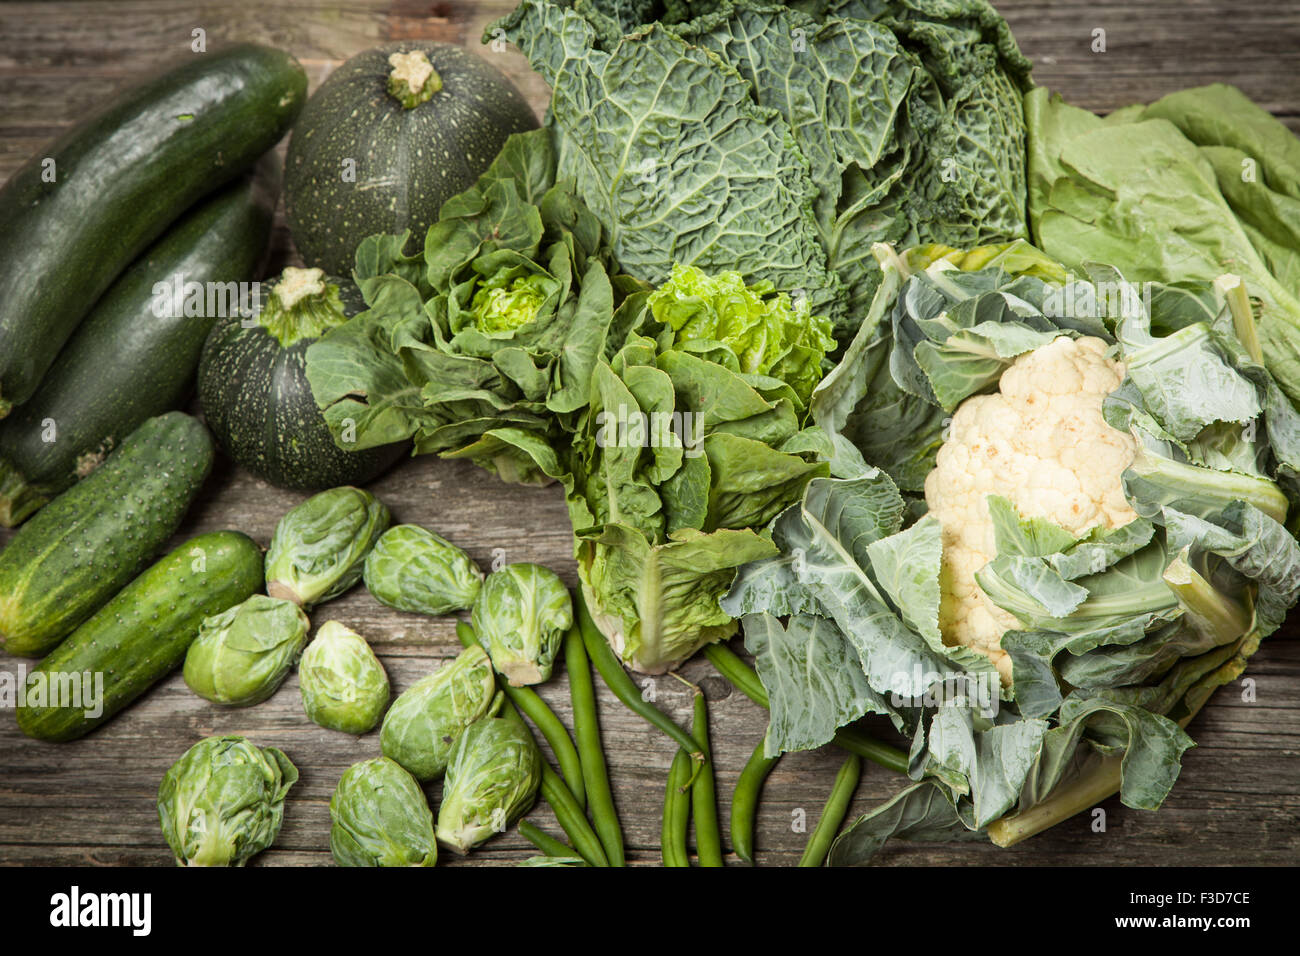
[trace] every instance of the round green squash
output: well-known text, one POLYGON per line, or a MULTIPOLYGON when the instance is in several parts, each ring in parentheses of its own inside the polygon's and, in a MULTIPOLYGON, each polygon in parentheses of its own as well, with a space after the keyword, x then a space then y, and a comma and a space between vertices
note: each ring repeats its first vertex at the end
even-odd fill
POLYGON ((411 232, 409 253, 419 250, 444 201, 472 186, 512 134, 537 128, 536 115, 508 79, 480 57, 458 46, 407 40, 360 53, 337 68, 308 101, 293 130, 286 161, 285 186, 286 213, 293 242, 306 263, 332 274, 351 275, 357 245, 371 234, 411 232))
POLYGON ((256 476, 279 487, 297 490, 318 490, 341 485, 362 485, 392 465, 408 445, 404 442, 353 452, 338 448, 312 395, 306 375, 306 351, 321 335, 366 308, 360 292, 350 280, 326 276, 321 269, 288 267, 263 300, 262 307, 254 319, 232 316, 217 322, 204 344, 198 375, 198 394, 206 422, 223 451, 256 476))

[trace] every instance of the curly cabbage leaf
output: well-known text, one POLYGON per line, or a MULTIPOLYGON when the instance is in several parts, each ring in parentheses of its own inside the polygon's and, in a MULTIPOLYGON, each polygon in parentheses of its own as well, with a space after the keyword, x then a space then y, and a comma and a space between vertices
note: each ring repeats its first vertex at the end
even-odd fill
POLYGON ((783 4, 753 2, 631 4, 615 0, 525 0, 511 15, 488 29, 515 42, 553 89, 549 121, 557 137, 561 177, 573 176, 612 236, 612 249, 624 269, 650 282, 663 282, 675 261, 714 271, 739 268, 809 302, 812 311, 830 316, 842 345, 852 337, 879 281, 879 268, 869 253, 872 242, 970 244, 1027 236, 1022 96, 1029 70, 1001 17, 985 1, 783 4))

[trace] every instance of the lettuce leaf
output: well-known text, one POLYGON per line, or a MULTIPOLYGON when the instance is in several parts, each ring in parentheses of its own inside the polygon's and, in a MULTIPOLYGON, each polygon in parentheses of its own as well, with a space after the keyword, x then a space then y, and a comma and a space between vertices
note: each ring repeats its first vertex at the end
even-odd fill
POLYGON ((1026 94, 1025 112, 1029 130, 1029 213, 1038 245, 1076 272, 1089 261, 1122 263, 1130 280, 1159 282, 1212 281, 1227 271, 1239 275, 1258 304, 1259 336, 1269 370, 1292 401, 1300 400, 1300 257, 1300 189, 1296 188, 1300 139, 1234 88, 1217 84, 1175 93, 1145 108, 1133 107, 1105 120, 1067 104, 1041 87, 1026 94))

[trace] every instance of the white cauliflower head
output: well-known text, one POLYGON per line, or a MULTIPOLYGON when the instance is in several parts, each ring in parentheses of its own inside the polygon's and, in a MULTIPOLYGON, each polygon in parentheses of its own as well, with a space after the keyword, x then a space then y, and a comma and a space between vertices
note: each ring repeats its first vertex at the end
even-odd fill
POLYGON ((1123 494, 1121 475, 1135 457, 1134 439, 1103 421, 1102 400, 1119 386, 1124 374, 1123 364, 1106 357, 1107 343, 1095 337, 1075 339, 1064 336, 1018 358, 1001 376, 998 393, 972 396, 956 408, 948 439, 938 452, 935 469, 926 477, 925 496, 929 510, 941 523, 943 543, 940 626, 946 644, 972 647, 991 658, 1006 685, 1011 683, 1011 661, 999 644, 1004 632, 1019 625, 1015 617, 992 604, 978 586, 974 574, 997 554, 986 497, 997 494, 1012 502, 1023 518, 1044 517, 1079 536, 1095 526, 1118 527, 1137 518, 1123 494))

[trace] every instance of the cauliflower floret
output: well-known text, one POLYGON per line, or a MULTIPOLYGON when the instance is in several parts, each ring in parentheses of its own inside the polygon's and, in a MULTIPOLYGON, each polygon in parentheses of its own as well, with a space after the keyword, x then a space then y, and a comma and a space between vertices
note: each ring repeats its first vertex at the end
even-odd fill
POLYGON ((999 393, 973 396, 958 406, 952 420, 949 440, 939 449, 935 469, 926 477, 925 496, 929 510, 941 524, 943 541, 940 626, 946 644, 972 647, 992 659, 1006 685, 1011 683, 1011 661, 999 644, 1006 630, 1020 626, 1016 618, 990 602, 976 583, 975 573, 997 554, 986 496, 997 494, 1011 501, 1023 517, 1045 517, 1079 536, 1097 525, 1116 528, 1137 518, 1122 492, 1121 475, 1135 457, 1133 438, 1109 426, 1102 417, 1102 400, 1119 386, 1125 372, 1122 364, 1106 357, 1107 343, 1095 337, 1075 339, 1064 336, 1016 359, 1000 378, 999 393))

